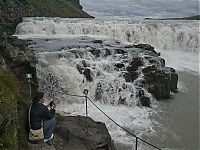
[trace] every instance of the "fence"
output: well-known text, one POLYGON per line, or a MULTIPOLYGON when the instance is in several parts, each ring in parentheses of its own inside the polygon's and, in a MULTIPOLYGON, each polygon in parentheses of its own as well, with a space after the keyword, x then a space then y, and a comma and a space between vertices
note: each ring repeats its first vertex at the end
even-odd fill
MULTIPOLYGON (((119 127, 134 137, 135 137, 135 150, 139 149, 138 148, 138 142, 139 140, 145 143, 150 146, 155 148, 156 149, 161 150, 161 149, 154 145, 144 140, 139 137, 138 137, 123 127, 116 122, 111 118, 103 111, 87 96, 88 94, 88 90, 86 89, 85 88, 83 94, 85 94, 85 96, 76 95, 70 94, 66 94, 66 95, 78 97, 82 97, 85 98, 86 102, 86 108, 85 106, 86 112, 86 117, 88 117, 88 100, 102 113, 110 120, 119 127)), ((29 77, 29 81, 28 79, 29 83, 30 91, 30 98, 31 96, 31 83, 36 85, 38 86, 37 84, 33 83, 30 79, 29 77)), ((85 132, 89 135, 90 135, 88 131, 88 127, 87 130, 87 132, 85 132)))

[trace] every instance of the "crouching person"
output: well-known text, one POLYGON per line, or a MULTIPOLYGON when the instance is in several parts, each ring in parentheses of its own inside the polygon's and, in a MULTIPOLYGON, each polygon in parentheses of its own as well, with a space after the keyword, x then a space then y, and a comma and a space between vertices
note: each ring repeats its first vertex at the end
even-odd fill
POLYGON ((30 125, 31 129, 36 130, 41 128, 43 122, 44 136, 44 137, 43 141, 46 142, 52 139, 53 137, 53 131, 55 127, 56 123, 56 119, 54 118, 56 106, 55 102, 50 104, 50 103, 46 106, 44 105, 45 97, 43 92, 37 92, 34 97, 32 101, 32 104, 30 110, 30 125))

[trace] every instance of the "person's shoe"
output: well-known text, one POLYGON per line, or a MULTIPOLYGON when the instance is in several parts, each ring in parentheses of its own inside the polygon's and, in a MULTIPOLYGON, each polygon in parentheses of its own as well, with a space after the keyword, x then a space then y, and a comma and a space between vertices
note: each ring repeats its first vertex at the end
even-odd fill
POLYGON ((44 141, 45 143, 53 138, 53 133, 49 139, 43 139, 43 143, 44 141))

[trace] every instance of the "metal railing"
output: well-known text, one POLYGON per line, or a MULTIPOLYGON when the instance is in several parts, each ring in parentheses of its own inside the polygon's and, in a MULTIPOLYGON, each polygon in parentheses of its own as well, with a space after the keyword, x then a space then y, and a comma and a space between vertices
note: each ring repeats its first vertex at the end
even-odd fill
MULTIPOLYGON (((111 118, 103 111, 87 96, 88 94, 88 90, 86 89, 85 88, 83 94, 86 94, 83 96, 70 94, 66 94, 66 95, 78 97, 82 97, 85 98, 86 102, 86 108, 85 106, 86 112, 86 116, 88 119, 88 100, 102 113, 110 120, 119 127, 134 137, 135 137, 135 150, 139 149, 138 148, 138 142, 139 140, 145 143, 150 146, 155 148, 156 149, 161 150, 161 149, 154 145, 144 140, 139 137, 138 137, 123 127, 116 122, 111 118)), ((31 96, 31 83, 38 86, 38 85, 33 82, 29 79, 28 82, 29 80, 30 94, 30 98, 31 96)), ((89 135, 91 134, 88 131, 88 126, 87 124, 86 129, 87 129, 86 134, 89 135)))
POLYGON ((88 118, 88 114, 87 110, 88 112, 88 108, 87 106, 88 102, 87 102, 88 100, 101 112, 110 120, 119 127, 134 137, 135 137, 136 140, 135 149, 136 150, 138 149, 138 140, 139 140, 149 145, 150 146, 155 148, 156 149, 161 150, 161 149, 154 145, 144 140, 139 137, 138 137, 123 127, 117 123, 111 118, 103 111, 86 95, 88 94, 85 94, 85 96, 74 95, 70 94, 65 94, 71 96, 85 97, 86 101, 86 115, 88 118))

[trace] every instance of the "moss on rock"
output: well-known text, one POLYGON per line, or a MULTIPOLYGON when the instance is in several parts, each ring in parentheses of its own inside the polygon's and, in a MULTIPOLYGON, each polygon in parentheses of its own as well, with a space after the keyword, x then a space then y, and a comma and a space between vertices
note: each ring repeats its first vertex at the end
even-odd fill
POLYGON ((7 149, 11 150, 16 148, 16 143, 17 125, 17 99, 19 95, 19 93, 16 82, 15 81, 12 76, 5 72, 0 70, 0 113, 1 117, 0 122, 0 149, 7 149))

